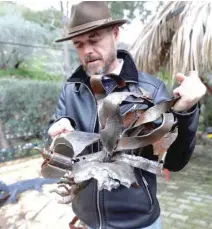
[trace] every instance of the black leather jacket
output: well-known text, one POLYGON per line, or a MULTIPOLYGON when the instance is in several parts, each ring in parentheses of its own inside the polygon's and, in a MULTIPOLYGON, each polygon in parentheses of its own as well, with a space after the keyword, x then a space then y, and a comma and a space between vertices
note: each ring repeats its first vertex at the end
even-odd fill
MULTIPOLYGON (((160 210, 158 201, 156 197, 156 176, 148 172, 139 169, 135 169, 135 173, 140 187, 133 187, 127 188, 122 186, 116 190, 109 191, 105 190, 98 192, 96 181, 92 179, 88 184, 84 190, 80 191, 78 197, 74 199, 72 205, 74 213, 86 224, 91 228, 112 229, 137 229, 151 225, 160 216, 160 210)), ((96 101, 89 86, 89 80, 82 68, 80 66, 71 77, 67 81, 64 86, 60 96, 56 112, 53 116, 50 125, 63 117, 67 117, 75 128, 82 131, 91 132, 97 132, 98 128, 96 128, 98 122, 96 101)), ((181 114, 175 113, 178 123, 179 133, 177 138, 174 143, 170 147, 166 158, 165 167, 172 171, 177 171, 182 169, 187 163, 193 151, 195 144, 195 136, 198 124, 199 108, 196 106, 188 113, 181 114)), ((123 50, 118 52, 118 57, 124 59, 124 64, 121 73, 133 81, 123 90, 136 91, 141 87, 152 95, 155 103, 170 99, 165 86, 160 80, 152 76, 142 72, 138 72, 134 63, 129 53, 123 50)), ((144 149, 143 155, 148 158, 154 159, 151 145, 144 149)))

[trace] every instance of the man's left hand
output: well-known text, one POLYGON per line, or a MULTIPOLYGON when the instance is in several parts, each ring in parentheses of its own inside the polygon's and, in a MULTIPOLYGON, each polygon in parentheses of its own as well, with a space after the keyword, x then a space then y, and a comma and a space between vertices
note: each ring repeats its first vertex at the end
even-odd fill
POLYGON ((174 96, 180 96, 180 98, 175 104, 172 108, 174 111, 179 112, 185 112, 187 111, 196 104, 197 104, 200 99, 204 96, 206 92, 206 88, 204 84, 203 84, 198 76, 197 72, 193 71, 191 73, 190 71, 190 76, 185 76, 184 74, 180 73, 177 74, 176 77, 180 84, 180 86, 176 88, 175 88, 173 92, 174 96))

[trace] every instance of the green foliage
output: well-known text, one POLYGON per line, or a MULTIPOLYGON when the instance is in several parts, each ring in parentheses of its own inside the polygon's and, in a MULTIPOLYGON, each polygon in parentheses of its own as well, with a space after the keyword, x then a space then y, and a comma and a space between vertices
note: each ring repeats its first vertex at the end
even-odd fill
POLYGON ((53 8, 47 9, 49 10, 37 11, 33 11, 29 9, 26 8, 22 10, 22 14, 25 19, 41 25, 42 26, 44 26, 52 30, 56 28, 61 28, 62 24, 62 16, 63 18, 62 12, 57 10, 53 8))
POLYGON ((115 1, 112 1, 108 2, 111 12, 111 13, 113 17, 113 18, 118 19, 124 18, 124 7, 122 3, 123 2, 115 1))
POLYGON ((38 24, 31 22, 27 21, 20 15, 12 15, 8 14, 0 18, 0 26, 1 30, 0 39, 1 44, 0 45, 0 68, 18 68, 20 64, 26 61, 32 55, 35 50, 33 46, 44 44, 52 43, 56 36, 56 34, 48 31, 48 29, 42 27, 38 24), (8 45, 7 42, 11 42, 8 45), (23 44, 26 45, 27 46, 23 46, 23 44))
POLYGON ((16 4, 14 2, 8 1, 0 1, 0 16, 4 16, 9 10, 13 9, 16 4))
POLYGON ((32 137, 38 137, 38 138, 42 136, 48 122, 54 112, 57 103, 58 95, 61 84, 56 84, 52 82, 43 82, 28 80, 6 79, 0 79, 0 99, 1 103, 0 110, 0 118, 3 124, 5 134, 11 134, 23 136, 30 133, 32 137))
POLYGON ((23 17, 26 20, 40 25, 40 26, 48 28, 49 30, 53 30, 57 28, 61 28, 62 16, 62 12, 58 10, 57 10, 52 7, 49 9, 41 11, 34 11, 22 5, 17 4, 14 2, 6 1, 2 1, 4 2, 0 2, 0 16, 2 16, 8 14, 17 14, 18 11, 23 17))
POLYGON ((204 107, 205 105, 204 112, 204 118, 206 127, 212 126, 212 97, 210 96, 206 96, 205 100, 205 104, 204 107))
POLYGON ((161 1, 154 2, 146 1, 108 1, 109 6, 113 17, 117 19, 124 18, 124 17, 129 19, 130 20, 134 19, 137 15, 139 17, 141 21, 145 22, 152 14, 152 10, 158 11, 158 9, 162 6, 163 2, 161 1), (148 4, 153 5, 149 7, 148 4))
POLYGON ((0 163, 3 162, 8 161, 25 157, 29 157, 34 156, 40 154, 40 152, 37 148, 43 149, 44 147, 44 142, 43 140, 35 139, 35 143, 33 143, 34 141, 34 139, 30 139, 30 143, 28 143, 25 141, 24 143, 20 144, 15 143, 15 147, 13 147, 5 149, 0 149, 0 163))
POLYGON ((159 79, 161 79, 165 84, 170 94, 171 93, 172 93, 173 88, 175 87, 176 82, 174 82, 174 80, 170 73, 166 70, 161 68, 157 75, 159 79))
POLYGON ((59 75, 48 74, 48 73, 41 70, 35 70, 24 68, 20 68, 18 69, 0 69, 0 78, 7 78, 24 79, 29 79, 45 81, 49 80, 50 81, 61 81, 61 76, 59 75))
MULTIPOLYGON (((52 8, 44 11, 33 11, 21 5, 4 1, 6 2, 0 2, 0 26, 1 30, 0 39, 0 77, 6 77, 11 76, 17 78, 25 78, 41 80, 61 80, 61 75, 64 75, 63 70, 63 57, 62 46, 54 43, 55 38, 58 37, 61 32, 61 27, 62 13, 52 8)), ((71 65, 77 61, 72 61, 71 65)))

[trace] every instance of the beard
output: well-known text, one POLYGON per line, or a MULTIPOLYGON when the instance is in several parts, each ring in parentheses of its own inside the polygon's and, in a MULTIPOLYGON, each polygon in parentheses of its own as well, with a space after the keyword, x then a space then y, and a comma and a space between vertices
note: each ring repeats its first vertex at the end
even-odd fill
POLYGON ((110 53, 108 53, 107 58, 104 59, 100 56, 93 56, 89 54, 85 57, 85 63, 87 63, 87 65, 83 65, 83 67, 88 76, 95 75, 101 75, 109 73, 112 63, 115 61, 116 57, 116 49, 111 49, 110 53))

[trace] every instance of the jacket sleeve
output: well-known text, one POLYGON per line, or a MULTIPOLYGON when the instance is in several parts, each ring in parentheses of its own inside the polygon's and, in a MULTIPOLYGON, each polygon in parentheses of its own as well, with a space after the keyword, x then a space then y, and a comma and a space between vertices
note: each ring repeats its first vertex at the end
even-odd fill
MULTIPOLYGON (((168 150, 167 153, 165 161, 164 167, 171 171, 178 171, 182 169, 188 162, 192 154, 195 147, 196 139, 196 132, 198 127, 199 115, 199 106, 195 105, 188 112, 184 113, 173 112, 173 113, 177 119, 178 123, 178 135, 176 139, 172 144, 168 150)), ((155 103, 159 103, 166 100, 170 99, 170 97, 166 88, 163 82, 162 82, 158 88, 155 95, 155 103)))
POLYGON ((59 97, 58 104, 57 103, 56 111, 53 115, 50 121, 49 120, 49 125, 48 129, 49 129, 51 125, 58 121, 62 118, 66 118, 70 121, 73 128, 75 128, 76 125, 74 120, 68 116, 66 110, 67 110, 65 100, 66 100, 65 95, 66 97, 65 89, 66 91, 66 85, 64 85, 59 97))
POLYGON ((52 140, 51 141, 51 137, 48 135, 48 131, 51 126, 52 125, 56 122, 60 120, 61 118, 65 118, 69 119, 70 122, 73 128, 77 127, 76 126, 76 124, 74 120, 67 115, 66 109, 65 96, 66 85, 64 85, 59 97, 55 113, 54 113, 49 122, 45 132, 45 138, 47 143, 50 144, 52 140))

